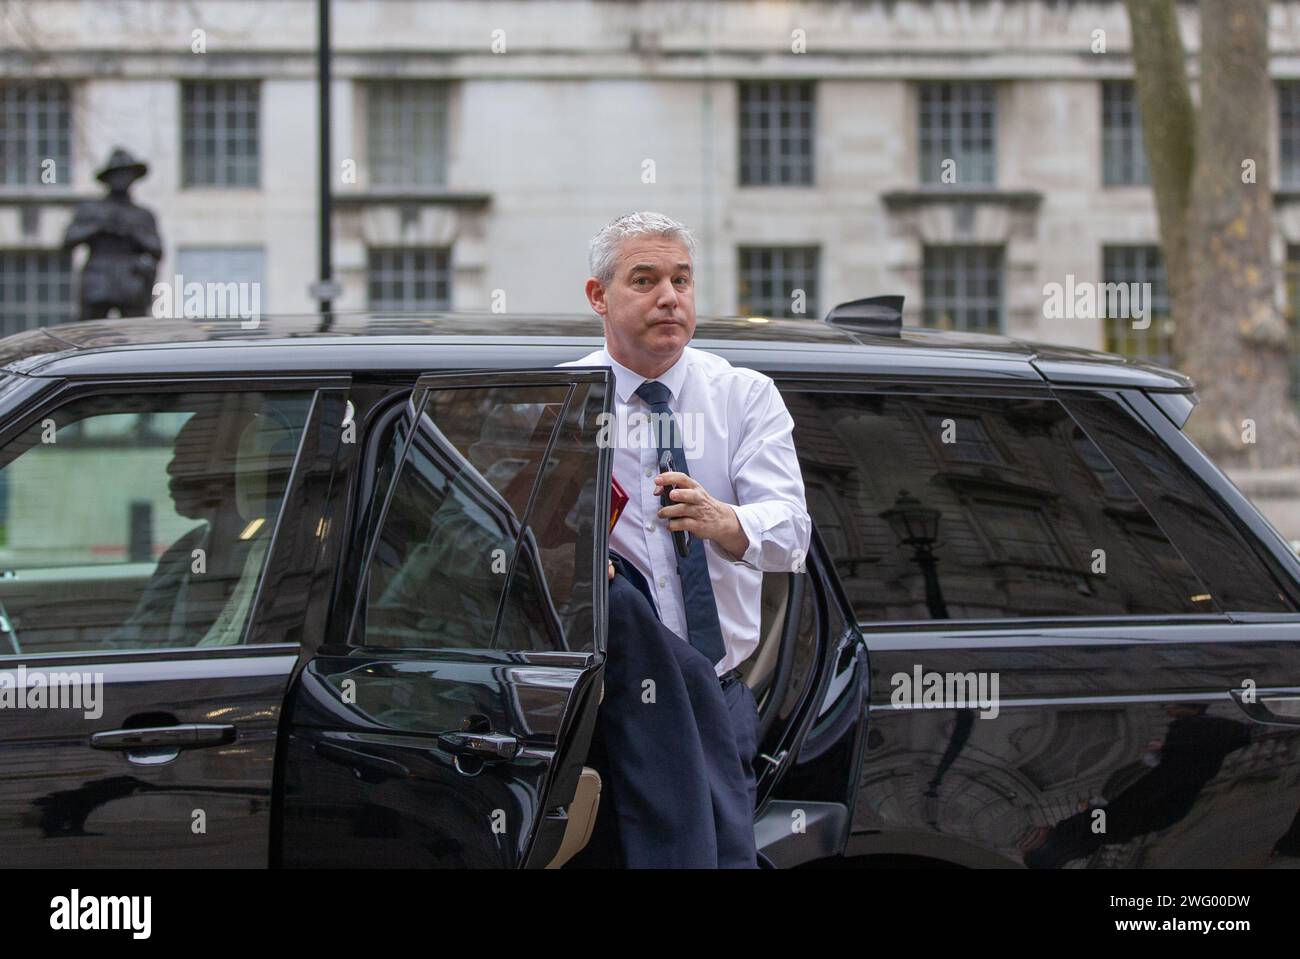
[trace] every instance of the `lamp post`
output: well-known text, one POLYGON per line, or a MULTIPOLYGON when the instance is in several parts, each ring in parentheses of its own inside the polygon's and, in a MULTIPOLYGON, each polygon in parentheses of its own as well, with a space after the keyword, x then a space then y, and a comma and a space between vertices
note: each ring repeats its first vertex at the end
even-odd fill
POLYGON ((912 560, 920 566, 925 583, 927 608, 931 617, 937 619, 949 619, 937 574, 937 559, 933 552, 938 544, 938 526, 942 513, 938 510, 925 506, 905 489, 900 491, 892 507, 877 515, 886 520, 901 546, 911 547, 913 551, 912 560))
POLYGON ((312 284, 309 293, 317 300, 321 315, 320 328, 323 333, 332 327, 332 301, 340 295, 341 289, 332 276, 331 229, 332 225, 331 156, 331 108, 330 104, 331 56, 330 0, 318 0, 318 46, 317 55, 318 77, 318 280, 312 284))

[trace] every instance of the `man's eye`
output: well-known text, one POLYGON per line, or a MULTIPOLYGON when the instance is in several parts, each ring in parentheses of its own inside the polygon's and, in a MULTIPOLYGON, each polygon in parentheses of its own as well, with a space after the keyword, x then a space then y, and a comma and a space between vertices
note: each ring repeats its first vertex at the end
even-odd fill
POLYGON ((676 279, 676 282, 683 284, 689 283, 689 278, 685 276, 681 276, 676 279))

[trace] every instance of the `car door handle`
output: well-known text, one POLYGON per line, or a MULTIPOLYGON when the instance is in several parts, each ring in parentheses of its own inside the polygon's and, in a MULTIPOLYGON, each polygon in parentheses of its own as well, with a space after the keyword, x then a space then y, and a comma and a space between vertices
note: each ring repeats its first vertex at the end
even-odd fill
POLYGON ((1260 724, 1295 726, 1300 724, 1300 695, 1261 694, 1255 690, 1251 690, 1253 701, 1244 701, 1245 689, 1237 688, 1228 692, 1250 719, 1260 724))
POLYGON ((104 749, 129 750, 156 747, 187 748, 199 748, 233 742, 236 737, 236 727, 228 724, 179 724, 169 726, 122 729, 92 734, 90 744, 93 748, 104 749))
POLYGON ((458 731, 439 734, 438 741, 443 748, 457 756, 468 756, 488 760, 509 760, 515 758, 520 748, 518 739, 512 735, 489 732, 472 732, 458 731))

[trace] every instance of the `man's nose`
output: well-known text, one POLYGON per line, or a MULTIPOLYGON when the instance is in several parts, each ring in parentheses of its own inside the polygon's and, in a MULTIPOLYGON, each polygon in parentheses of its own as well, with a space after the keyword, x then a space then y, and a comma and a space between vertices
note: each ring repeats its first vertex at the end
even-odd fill
POLYGON ((667 278, 658 286, 657 306, 664 307, 675 308, 678 302, 678 296, 675 288, 673 285, 671 278, 667 278))

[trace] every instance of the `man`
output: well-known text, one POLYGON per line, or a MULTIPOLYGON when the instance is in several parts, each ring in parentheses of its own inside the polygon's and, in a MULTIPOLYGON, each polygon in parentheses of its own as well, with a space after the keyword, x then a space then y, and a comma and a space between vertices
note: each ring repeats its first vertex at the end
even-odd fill
POLYGON ((793 422, 771 378, 688 346, 696 326, 694 295, 694 240, 686 226, 658 213, 640 212, 615 219, 592 239, 586 294, 592 309, 603 319, 605 348, 566 365, 610 367, 615 380, 614 474, 630 498, 609 540, 616 559, 611 563, 610 618, 606 692, 597 732, 610 761, 611 795, 627 865, 754 865, 753 829, 757 704, 736 667, 758 647, 762 572, 798 570, 807 552, 811 526, 792 435, 793 422), (688 555, 679 556, 673 533, 688 533, 688 555), (658 469, 664 452, 673 456, 673 470, 658 469), (670 505, 660 506, 664 484, 672 488, 670 505), (712 805, 712 822, 692 818, 712 805), (699 683, 701 663, 709 682, 699 683))
POLYGON ((244 429, 254 422, 253 412, 206 409, 194 413, 176 432, 172 457, 167 465, 168 487, 177 515, 201 522, 176 540, 160 558, 130 617, 103 641, 104 647, 125 649, 193 646, 202 644, 225 609, 255 537, 240 539, 248 521, 237 512, 235 501, 238 441, 244 429), (204 572, 196 575, 193 550, 204 550, 204 572))

